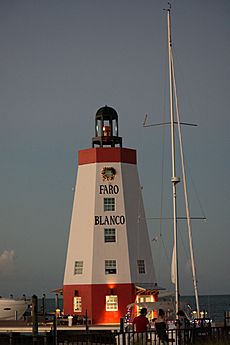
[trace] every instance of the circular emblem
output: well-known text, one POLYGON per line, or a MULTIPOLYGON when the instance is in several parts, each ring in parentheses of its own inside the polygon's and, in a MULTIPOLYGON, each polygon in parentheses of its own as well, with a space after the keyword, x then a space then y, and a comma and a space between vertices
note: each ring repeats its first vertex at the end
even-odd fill
POLYGON ((104 167, 101 172, 102 177, 104 181, 106 181, 104 180, 110 181, 114 180, 116 174, 116 170, 112 167, 104 167))

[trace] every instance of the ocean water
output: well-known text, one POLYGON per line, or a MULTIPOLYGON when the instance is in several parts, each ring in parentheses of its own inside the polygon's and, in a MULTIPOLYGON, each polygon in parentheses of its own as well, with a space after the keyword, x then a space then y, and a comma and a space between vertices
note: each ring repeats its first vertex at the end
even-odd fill
POLYGON ((57 309, 63 310, 63 299, 62 297, 57 300, 53 298, 46 298, 44 302, 42 298, 38 298, 38 311, 41 312, 42 312, 43 308, 43 304, 45 305, 45 309, 46 313, 53 313, 57 309))
MULTIPOLYGON (((216 322, 223 322, 224 320, 225 312, 230 312, 230 295, 201 295, 199 298, 200 310, 202 311, 206 311, 209 318, 216 322)), ((183 296, 181 297, 181 301, 185 304, 189 304, 193 310, 196 310, 195 303, 195 297, 193 296, 183 296)))
MULTIPOLYGON (((200 309, 202 311, 207 311, 207 316, 215 322, 223 322, 224 318, 225 312, 230 312, 230 295, 203 295, 199 297, 200 309)), ((47 298, 45 301, 45 308, 46 312, 54 312, 57 307, 57 302, 55 299, 47 298)), ((181 301, 183 304, 187 304, 191 306, 192 310, 196 310, 195 304, 195 300, 194 296, 181 296, 181 301)), ((63 300, 61 297, 58 301, 58 305, 59 309, 63 310, 63 300)), ((38 299, 38 307, 40 311, 42 307, 42 299, 38 299)))

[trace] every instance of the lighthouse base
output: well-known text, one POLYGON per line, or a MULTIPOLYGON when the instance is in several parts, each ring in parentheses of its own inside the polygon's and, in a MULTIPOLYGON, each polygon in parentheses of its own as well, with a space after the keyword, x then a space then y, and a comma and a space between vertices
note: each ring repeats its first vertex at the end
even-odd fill
POLYGON ((123 316, 124 317, 127 312, 127 305, 135 302, 136 294, 135 284, 114 284, 110 283, 110 284, 77 285, 65 285, 63 288, 64 310, 65 315, 87 316, 92 324, 118 324, 123 316))

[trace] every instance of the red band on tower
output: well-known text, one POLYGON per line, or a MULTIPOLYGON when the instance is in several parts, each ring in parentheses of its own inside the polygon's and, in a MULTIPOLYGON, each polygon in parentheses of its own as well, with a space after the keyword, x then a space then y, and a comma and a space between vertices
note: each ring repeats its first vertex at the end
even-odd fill
POLYGON ((136 166, 136 150, 125 148, 115 147, 111 148, 111 147, 107 148, 103 147, 104 148, 98 147, 100 148, 92 148, 78 151, 78 165, 91 164, 89 163, 112 162, 119 162, 131 164, 135 164, 136 166))

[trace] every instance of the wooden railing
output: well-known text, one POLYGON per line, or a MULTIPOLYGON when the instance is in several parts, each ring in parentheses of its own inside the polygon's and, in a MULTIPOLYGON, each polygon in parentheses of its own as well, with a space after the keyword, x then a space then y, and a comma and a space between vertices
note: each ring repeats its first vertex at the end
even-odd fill
POLYGON ((55 334, 51 332, 44 334, 38 334, 35 338, 31 334, 27 335, 15 333, 0 333, 0 345, 30 345, 34 344, 39 345, 110 345, 161 345, 169 344, 176 345, 204 344, 213 345, 213 344, 224 345, 230 344, 230 327, 205 327, 195 328, 191 327, 190 329, 173 329, 167 331, 168 337, 168 342, 162 342, 159 338, 155 330, 152 330, 144 333, 126 332, 96 331, 91 330, 85 331, 70 330, 68 331, 59 331, 55 334))

